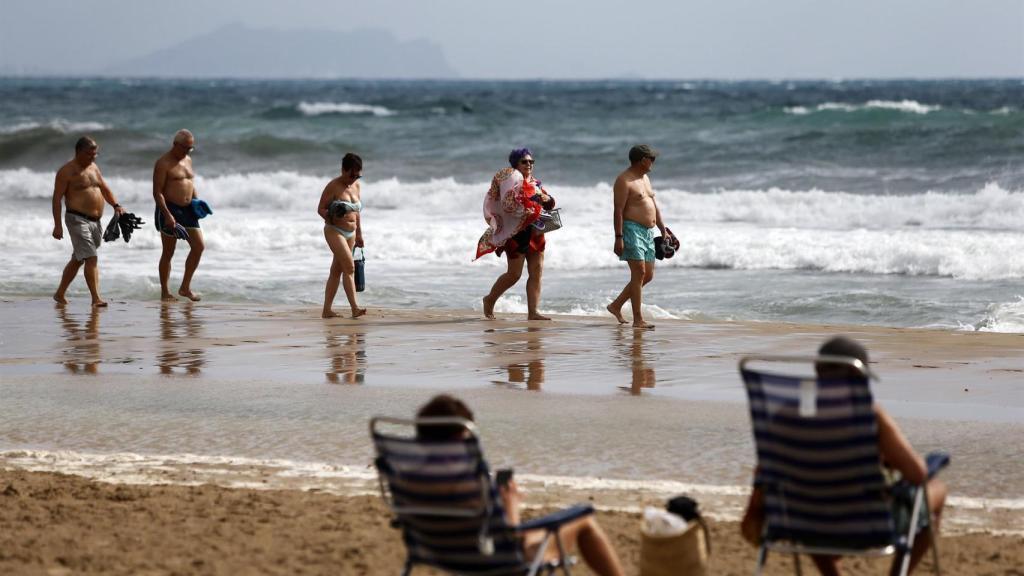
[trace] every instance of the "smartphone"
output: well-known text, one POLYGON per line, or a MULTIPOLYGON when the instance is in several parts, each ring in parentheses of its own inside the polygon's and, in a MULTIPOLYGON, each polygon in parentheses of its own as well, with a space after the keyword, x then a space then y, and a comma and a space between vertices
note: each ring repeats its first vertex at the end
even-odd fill
POLYGON ((513 469, 501 469, 496 471, 495 482, 498 487, 506 486, 512 479, 514 474, 513 469))

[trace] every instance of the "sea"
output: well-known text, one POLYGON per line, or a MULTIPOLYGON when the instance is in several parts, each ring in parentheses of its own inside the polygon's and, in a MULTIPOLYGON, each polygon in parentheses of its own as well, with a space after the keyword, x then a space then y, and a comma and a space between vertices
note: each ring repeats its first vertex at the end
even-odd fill
MULTIPOLYGON (((51 295, 70 252, 70 241, 51 238, 53 175, 72 156, 75 140, 86 133, 100 142, 99 166, 121 204, 147 222, 128 242, 105 244, 100 259, 103 294, 117 300, 156 300, 159 235, 153 227, 152 168, 179 128, 196 134, 197 192, 215 212, 202 222, 207 248, 193 286, 213 301, 320 306, 331 259, 315 208, 326 182, 339 174, 341 157, 350 150, 364 158, 363 212, 367 285, 360 302, 371 307, 474 309, 506 264, 492 254, 474 262, 475 243, 484 230, 481 199, 512 148, 529 147, 537 160, 536 173, 560 205, 564 227, 547 237, 541 311, 599 316, 627 281, 627 269, 612 252, 612 181, 626 166, 629 147, 647 142, 661 153, 650 176, 665 223, 683 243, 675 258, 658 262, 656 277, 645 291, 646 313, 655 318, 854 324, 1009 332, 1024 332, 1024 84, 1023 80, 847 81, 307 81, 0 78, 0 288, 1 296, 38 297, 51 295)), ((525 312, 524 281, 499 302, 497 312, 525 312)), ((179 250, 171 281, 180 278, 185 250, 179 250)), ((87 296, 80 278, 70 291, 73 299, 87 296)))

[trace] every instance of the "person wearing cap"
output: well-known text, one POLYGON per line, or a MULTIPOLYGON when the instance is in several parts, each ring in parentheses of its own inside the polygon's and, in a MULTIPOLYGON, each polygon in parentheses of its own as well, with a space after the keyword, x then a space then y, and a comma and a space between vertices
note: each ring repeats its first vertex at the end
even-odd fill
POLYGON ((627 323, 620 310, 627 300, 631 301, 634 328, 653 329, 654 325, 644 321, 641 308, 643 287, 653 279, 655 254, 654 227, 658 228, 665 237, 666 231, 648 175, 652 169, 658 153, 647 144, 632 146, 628 154, 630 166, 617 177, 613 186, 614 200, 613 222, 615 237, 613 249, 619 259, 628 263, 630 271, 630 280, 614 301, 607 306, 607 310, 622 324, 627 323))
MULTIPOLYGON (((928 470, 924 459, 915 451, 894 420, 879 404, 875 403, 873 407, 877 422, 879 454, 885 467, 900 473, 903 479, 914 485, 927 484, 928 507, 933 517, 926 526, 922 520, 921 531, 933 530, 938 533, 941 514, 947 493, 947 485, 937 478, 928 479, 928 470)), ((753 545, 758 546, 764 520, 764 497, 760 487, 754 486, 740 528, 744 538, 753 545)), ((869 363, 868 352, 860 343, 846 336, 837 336, 829 339, 818 350, 818 356, 837 356, 856 359, 862 362, 869 377, 875 377, 867 367, 869 363)), ((863 378, 863 373, 848 364, 818 362, 815 367, 819 379, 848 379, 863 378)), ((812 559, 821 574, 828 576, 840 574, 838 556, 812 555, 812 559)), ((928 549, 931 537, 916 537, 911 555, 910 572, 914 569, 928 549)), ((900 561, 897 556, 893 563, 900 561)))

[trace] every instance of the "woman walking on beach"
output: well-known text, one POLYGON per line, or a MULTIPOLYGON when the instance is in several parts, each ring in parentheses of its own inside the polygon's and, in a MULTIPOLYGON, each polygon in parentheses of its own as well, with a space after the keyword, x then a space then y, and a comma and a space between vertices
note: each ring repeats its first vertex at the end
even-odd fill
POLYGON ((540 219, 541 209, 551 210, 556 202, 543 188, 540 181, 534 178, 534 157, 528 148, 512 150, 509 156, 510 167, 499 171, 494 177, 484 202, 484 216, 489 226, 478 242, 476 259, 493 251, 499 256, 504 252, 507 259, 507 271, 496 280, 489 293, 482 299, 484 316, 489 319, 494 319, 493 309, 499 297, 520 280, 525 262, 528 273, 527 290, 528 320, 551 320, 539 313, 545 243, 544 233, 533 225, 540 219))
POLYGON ((343 286, 351 309, 353 319, 366 314, 366 308, 359 308, 356 299, 356 290, 354 277, 355 267, 353 252, 355 247, 363 247, 361 223, 361 189, 358 181, 361 177, 362 159, 354 153, 348 153, 342 158, 341 175, 328 183, 323 192, 318 207, 318 214, 325 220, 324 235, 333 257, 329 276, 326 283, 322 319, 340 316, 331 309, 340 282, 343 286))

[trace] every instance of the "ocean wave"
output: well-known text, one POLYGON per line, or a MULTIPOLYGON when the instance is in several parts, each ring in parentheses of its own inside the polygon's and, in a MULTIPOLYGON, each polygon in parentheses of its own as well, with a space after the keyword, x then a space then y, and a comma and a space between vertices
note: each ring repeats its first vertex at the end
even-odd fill
POLYGON ((1014 333, 1024 333, 1024 296, 1018 296, 1016 301, 994 304, 990 305, 987 315, 976 325, 966 325, 961 328, 985 332, 1014 333))
POLYGON ((776 188, 764 190, 719 190, 707 195, 670 190, 659 192, 659 204, 663 213, 699 222, 748 223, 763 226, 840 229, 902 229, 906 228, 939 229, 1024 230, 1024 191, 1009 191, 991 181, 977 191, 967 194, 928 192, 908 195, 860 194, 819 190, 796 191, 776 188))
POLYGON ((58 118, 43 122, 29 121, 7 126, 0 126, 0 135, 8 135, 41 130, 46 130, 63 134, 74 134, 90 132, 97 132, 111 129, 108 125, 98 122, 77 122, 58 118))
MULTIPOLYGON (((765 227, 787 227, 842 230, 932 229, 951 230, 1024 231, 1024 191, 1009 191, 994 181, 971 193, 859 194, 838 191, 781 189, 719 190, 705 194, 670 188, 658 190, 659 206, 669 223, 697 223, 750 224, 765 227)), ((257 210, 313 211, 329 178, 289 171, 243 173, 196 179, 197 191, 215 207, 257 210)), ((363 202, 377 214, 394 211, 402 215, 431 214, 443 219, 469 219, 482 225, 481 206, 487 182, 466 183, 449 178, 412 182, 391 178, 363 183, 363 202)), ((564 186, 548 182, 547 186, 563 208, 563 216, 577 226, 605 226, 611 209, 611 185, 603 182, 588 186, 564 186)), ((24 169, 0 170, 0 201, 47 200, 52 196, 53 174, 24 169)), ((142 203, 152 206, 151 181, 116 176, 108 173, 104 175, 122 203, 142 203)))
MULTIPOLYGON (((665 266, 707 269, 754 270, 768 269, 948 277, 977 280, 1024 278, 1024 192, 1010 192, 993 183, 972 194, 924 194, 908 196, 862 195, 835 192, 778 190, 724 191, 707 194, 662 189, 658 197, 663 218, 683 242, 683 250, 665 266)), ((407 183, 394 179, 363 183, 364 233, 377 259, 399 265, 429 264, 461 267, 471 261, 476 240, 485 229, 481 208, 486 183, 462 183, 449 179, 407 183)), ((322 224, 315 210, 327 178, 288 172, 237 174, 196 180, 197 189, 216 214, 203 222, 210 251, 242 256, 253 251, 304 261, 323 250, 322 224)), ((609 247, 612 187, 603 183, 585 187, 550 186, 561 208, 565 228, 552 235, 545 265, 552 270, 606 269, 621 266, 609 247)), ((0 201, 29 201, 36 205, 0 216, 0 249, 11 258, 52 252, 55 245, 49 235, 52 225, 48 204, 52 191, 52 175, 21 169, 0 171, 0 201)), ((149 220, 153 210, 150 181, 107 176, 107 180, 125 208, 149 220)), ((159 240, 149 227, 132 240, 132 250, 159 250, 159 240)), ((499 265, 490 256, 476 265, 499 265)))
POLYGON ((302 101, 295 107, 299 112, 306 116, 316 116, 332 114, 371 114, 378 117, 391 116, 396 114, 396 112, 385 107, 360 103, 338 102, 308 102, 302 101))
POLYGON ((923 104, 914 100, 904 100, 899 101, 877 100, 870 100, 862 104, 854 104, 838 102, 826 102, 810 108, 803 106, 788 107, 783 110, 788 114, 799 115, 806 115, 815 112, 856 112, 866 110, 887 110, 917 114, 926 114, 941 110, 943 106, 923 104))

